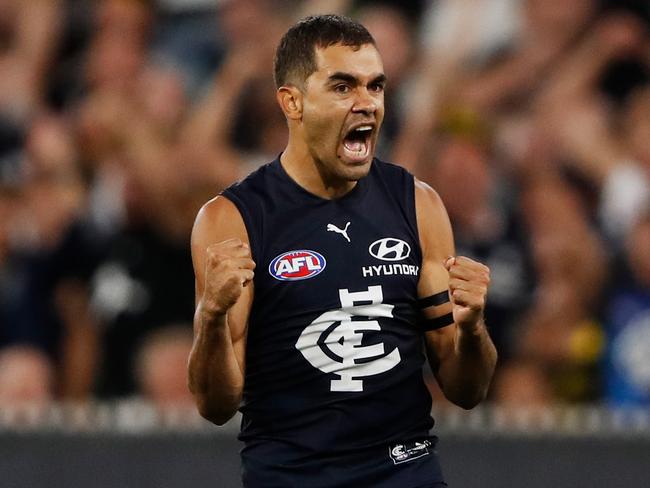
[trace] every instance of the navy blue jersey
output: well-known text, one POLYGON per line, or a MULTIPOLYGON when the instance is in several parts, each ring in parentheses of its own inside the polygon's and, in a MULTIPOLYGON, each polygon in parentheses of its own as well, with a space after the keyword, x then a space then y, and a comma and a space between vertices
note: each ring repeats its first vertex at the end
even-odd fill
POLYGON ((343 197, 329 201, 306 191, 288 176, 277 159, 222 193, 240 210, 250 239, 252 256, 257 265, 254 281, 254 297, 248 325, 245 382, 241 411, 243 415, 240 439, 246 444, 242 451, 244 485, 248 487, 327 487, 362 486, 403 488, 429 486, 443 479, 434 450, 436 440, 429 432, 433 424, 430 414, 431 398, 423 380, 422 367, 425 360, 422 331, 418 327, 417 286, 422 259, 415 212, 414 179, 405 169, 374 159, 368 175, 343 197))

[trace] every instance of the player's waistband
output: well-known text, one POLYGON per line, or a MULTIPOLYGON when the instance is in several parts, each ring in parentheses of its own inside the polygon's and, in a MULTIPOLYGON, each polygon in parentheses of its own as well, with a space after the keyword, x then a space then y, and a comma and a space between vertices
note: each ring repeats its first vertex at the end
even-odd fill
POLYGON ((270 440, 260 440, 248 443, 241 452, 244 487, 249 488, 297 487, 324 488, 347 486, 371 486, 375 488, 423 488, 445 486, 436 451, 437 437, 429 435, 386 443, 364 449, 352 450, 345 452, 307 451, 289 443, 270 440))

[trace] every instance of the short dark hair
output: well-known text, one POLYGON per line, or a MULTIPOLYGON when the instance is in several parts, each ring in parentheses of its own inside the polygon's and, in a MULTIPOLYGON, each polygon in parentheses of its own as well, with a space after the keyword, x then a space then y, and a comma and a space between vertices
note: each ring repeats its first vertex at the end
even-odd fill
POLYGON ((274 77, 277 88, 291 81, 302 84, 317 69, 315 57, 316 48, 324 48, 337 44, 358 48, 366 44, 375 45, 375 40, 365 27, 349 18, 337 15, 330 14, 306 17, 291 27, 283 36, 277 48, 274 61, 274 77))

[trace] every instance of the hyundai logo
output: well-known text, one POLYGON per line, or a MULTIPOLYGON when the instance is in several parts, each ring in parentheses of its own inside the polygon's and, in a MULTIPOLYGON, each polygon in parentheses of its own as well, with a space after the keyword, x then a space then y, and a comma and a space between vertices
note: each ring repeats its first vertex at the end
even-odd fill
POLYGON ((369 253, 376 258, 385 261, 399 261, 407 258, 410 254, 411 249, 408 243, 402 240, 395 238, 383 238, 372 243, 369 247, 369 253))

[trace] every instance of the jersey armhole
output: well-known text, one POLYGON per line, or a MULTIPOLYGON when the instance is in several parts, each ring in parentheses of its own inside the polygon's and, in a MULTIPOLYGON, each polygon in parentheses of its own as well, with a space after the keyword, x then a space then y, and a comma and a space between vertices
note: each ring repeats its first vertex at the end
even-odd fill
POLYGON ((234 204, 238 210, 241 216, 247 231, 253 261, 259 265, 258 259, 261 259, 261 249, 259 249, 258 234, 254 228, 254 222, 251 214, 247 206, 241 198, 240 198, 233 192, 227 189, 222 192, 222 196, 234 204))
POLYGON ((414 176, 407 172, 407 183, 409 189, 407 193, 407 210, 409 217, 411 220, 411 225, 414 230, 419 256, 420 268, 424 259, 424 250, 422 246, 417 214, 416 193, 417 190, 414 176))

